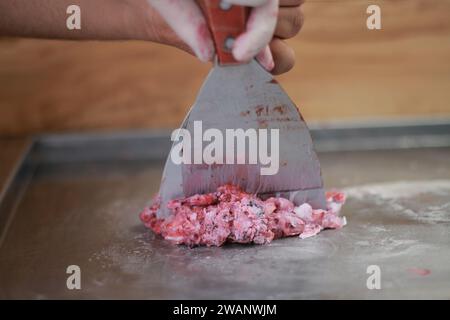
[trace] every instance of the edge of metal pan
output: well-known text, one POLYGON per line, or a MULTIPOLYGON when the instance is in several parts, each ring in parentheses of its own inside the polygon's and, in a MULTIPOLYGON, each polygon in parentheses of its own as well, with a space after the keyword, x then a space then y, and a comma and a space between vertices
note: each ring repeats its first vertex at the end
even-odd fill
MULTIPOLYGON (((349 121, 309 123, 316 150, 323 152, 370 150, 380 150, 435 147, 450 147, 450 118, 438 119, 434 118, 427 120, 374 120, 362 122, 349 121)), ((158 131, 144 131, 101 133, 53 134, 37 136, 31 154, 31 160, 48 163, 59 162, 65 162, 121 160, 143 160, 147 159, 164 160, 171 147, 170 130, 160 130, 158 131)))
MULTIPOLYGON (((144 131, 101 133, 49 134, 36 136, 20 158, 11 173, 4 186, 0 186, 0 245, 14 214, 14 206, 19 202, 28 182, 32 179, 34 168, 41 164, 50 164, 95 161, 157 161, 163 163, 171 146, 170 131, 166 130, 158 131, 144 131)), ((393 120, 379 119, 362 122, 349 121, 309 123, 316 150, 320 153, 329 152, 408 149, 415 148, 429 148, 450 147, 450 118, 441 117, 426 120, 422 119, 411 119, 399 121, 393 120)))

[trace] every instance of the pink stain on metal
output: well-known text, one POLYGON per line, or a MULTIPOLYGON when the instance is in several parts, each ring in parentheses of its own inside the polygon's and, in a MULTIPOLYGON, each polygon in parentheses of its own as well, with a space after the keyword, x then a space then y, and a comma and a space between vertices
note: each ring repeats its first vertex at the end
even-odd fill
POLYGON ((408 269, 409 272, 415 274, 415 275, 426 276, 430 274, 431 272, 431 270, 423 268, 422 268, 413 267, 408 269))

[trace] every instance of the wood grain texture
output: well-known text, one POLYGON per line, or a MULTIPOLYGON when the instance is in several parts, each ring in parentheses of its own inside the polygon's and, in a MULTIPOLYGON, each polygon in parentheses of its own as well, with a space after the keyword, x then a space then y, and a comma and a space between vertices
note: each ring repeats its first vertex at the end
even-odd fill
MULTIPOLYGON (((411 116, 450 115, 450 0, 318 1, 308 0, 304 7, 306 22, 302 31, 290 44, 295 48, 298 63, 292 71, 280 77, 279 81, 309 120, 411 116), (366 27, 366 9, 369 4, 380 4, 382 11, 382 31, 369 31, 366 27)), ((16 39, 3 39, 0 43, 0 135, 23 135, 41 132, 103 130, 176 127, 183 119, 210 67, 176 49, 146 42, 87 42, 16 39)))

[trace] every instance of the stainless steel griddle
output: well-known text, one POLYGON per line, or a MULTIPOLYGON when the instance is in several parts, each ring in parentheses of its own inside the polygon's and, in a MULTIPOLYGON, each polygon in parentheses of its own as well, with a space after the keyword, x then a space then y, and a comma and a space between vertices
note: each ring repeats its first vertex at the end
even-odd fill
POLYGON ((165 157, 171 145, 167 134, 142 133, 101 135, 44 136, 36 138, 19 160, 9 179, 3 179, 3 190, 0 194, 0 298, 146 298, 150 299, 207 298, 253 299, 278 298, 450 298, 450 122, 373 126, 318 128, 311 130, 322 166, 326 187, 344 189, 350 195, 342 213, 348 220, 348 225, 340 230, 328 230, 315 237, 303 240, 293 238, 278 240, 269 245, 230 245, 220 248, 189 248, 171 245, 153 234, 140 223, 138 214, 158 188, 165 157), (77 264, 81 269, 81 290, 68 290, 66 286, 66 267, 77 264), (381 290, 369 290, 366 286, 368 265, 378 265, 381 270, 381 290), (429 275, 420 275, 412 267, 430 270, 429 275))

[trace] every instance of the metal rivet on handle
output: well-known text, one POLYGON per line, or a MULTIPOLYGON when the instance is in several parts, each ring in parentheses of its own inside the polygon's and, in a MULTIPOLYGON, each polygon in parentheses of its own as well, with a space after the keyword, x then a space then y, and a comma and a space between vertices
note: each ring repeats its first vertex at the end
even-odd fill
POLYGON ((225 39, 224 46, 226 50, 231 51, 233 47, 235 40, 234 38, 230 36, 225 39))
POLYGON ((229 10, 232 6, 233 5, 224 0, 222 0, 219 5, 221 9, 225 11, 229 10))

